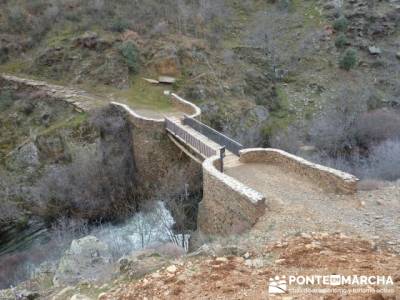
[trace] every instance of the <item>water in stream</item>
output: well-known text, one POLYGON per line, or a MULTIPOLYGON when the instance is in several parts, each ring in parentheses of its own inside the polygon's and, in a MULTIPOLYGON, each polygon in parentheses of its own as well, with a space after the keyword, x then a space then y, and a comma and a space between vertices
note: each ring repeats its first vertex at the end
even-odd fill
MULTIPOLYGON (((95 226, 89 226, 85 223, 77 224, 69 224, 67 220, 61 222, 58 226, 53 229, 46 229, 38 225, 33 224, 30 228, 7 239, 7 243, 0 243, 0 289, 9 287, 29 278, 33 273, 38 271, 39 267, 50 263, 55 265, 64 252, 69 247, 72 240, 87 235, 93 235, 108 245, 115 260, 133 251, 171 241, 179 245, 186 247, 188 240, 188 235, 175 234, 172 229, 174 222, 173 218, 162 202, 157 202, 153 208, 146 212, 139 212, 124 222, 119 224, 102 224, 95 226)), ((10 231, 10 234, 15 233, 14 231, 10 231)))

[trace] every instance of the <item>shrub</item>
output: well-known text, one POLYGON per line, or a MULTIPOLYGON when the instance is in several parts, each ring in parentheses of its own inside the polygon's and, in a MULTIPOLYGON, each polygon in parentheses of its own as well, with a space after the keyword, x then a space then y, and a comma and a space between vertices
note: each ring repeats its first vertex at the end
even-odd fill
POLYGON ((293 11, 295 6, 294 5, 293 1, 291 0, 279 0, 278 3, 278 8, 282 10, 291 11, 293 11))
POLYGON ((2 48, 0 48, 0 64, 2 64, 8 61, 9 57, 9 55, 8 57, 9 52, 8 48, 4 47, 2 48))
POLYGON ((370 165, 370 177, 375 178, 380 178, 386 180, 396 180, 400 178, 400 139, 396 139, 394 140, 388 140, 373 148, 370 155, 369 159, 370 165))
POLYGON ((44 10, 45 11, 48 5, 47 1, 41 0, 29 0, 31 1, 27 1, 26 6, 27 4, 27 8, 30 14, 37 15, 41 14, 44 10))
POLYGON ((338 35, 335 41, 335 46, 338 48, 343 48, 348 42, 346 37, 345 34, 342 33, 338 35))
POLYGON ((25 16, 23 11, 20 7, 16 6, 11 8, 10 8, 7 15, 8 21, 8 26, 10 31, 13 32, 23 32, 26 28, 27 24, 26 23, 26 16, 25 16))
POLYGON ((357 139, 357 142, 360 146, 369 147, 369 145, 377 144, 385 140, 389 139, 400 138, 400 115, 397 111, 384 109, 380 109, 368 112, 361 115, 357 120, 354 127, 355 135, 357 139))
POLYGON ((133 74, 138 73, 139 69, 139 53, 136 46, 130 41, 128 41, 123 43, 120 47, 120 49, 121 53, 125 60, 125 63, 128 65, 130 72, 135 73, 133 74))
POLYGON ((348 21, 343 15, 335 20, 333 24, 333 28, 338 31, 342 31, 342 32, 346 31, 346 30, 348 26, 348 21))
POLYGON ((13 96, 11 91, 9 90, 5 90, 0 93, 0 111, 1 111, 5 110, 11 106, 14 100, 13 101, 13 96))
POLYGON ((106 5, 105 0, 93 0, 88 3, 89 8, 97 13, 100 13, 105 9, 106 5))
POLYGON ((357 63, 357 52, 355 49, 351 48, 346 50, 339 60, 339 67, 343 69, 348 71, 354 67, 357 63))
POLYGON ((120 19, 116 19, 111 22, 110 30, 116 32, 122 32, 129 28, 129 23, 125 20, 118 18, 120 19))
POLYGON ((122 218, 130 213, 130 208, 136 200, 134 193, 134 169, 131 148, 131 133, 125 119, 116 111, 105 109, 93 115, 91 121, 100 133, 101 139, 95 147, 85 147, 75 152, 71 163, 51 168, 47 171, 45 176, 41 178, 36 187, 32 189, 32 202, 36 204, 38 213, 50 222, 61 216, 72 216, 89 220, 110 219, 122 218))
POLYGON ((369 93, 364 89, 353 89, 347 87, 326 102, 320 112, 317 113, 311 122, 308 132, 310 144, 315 146, 320 150, 327 152, 331 156, 335 157, 341 153, 346 152, 346 149, 352 149, 356 144, 356 139, 354 135, 354 125, 361 115, 367 111, 367 102, 369 93))

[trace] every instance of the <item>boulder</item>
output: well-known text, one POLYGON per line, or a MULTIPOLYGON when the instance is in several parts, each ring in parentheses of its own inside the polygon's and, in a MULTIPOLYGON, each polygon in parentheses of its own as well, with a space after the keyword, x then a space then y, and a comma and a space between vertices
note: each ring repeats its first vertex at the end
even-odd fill
POLYGON ((145 275, 153 272, 159 269, 168 264, 168 260, 163 256, 162 256, 154 250, 147 249, 147 250, 138 251, 131 254, 132 255, 122 257, 118 262, 119 264, 119 268, 121 273, 126 274, 132 279, 143 277, 145 275))
POLYGON ((176 79, 174 77, 168 76, 161 76, 158 78, 158 82, 168 84, 172 84, 176 82, 176 79))
POLYGON ((370 46, 368 49, 370 54, 373 55, 377 55, 381 54, 381 49, 378 47, 374 46, 370 46))
POLYGON ((171 265, 167 267, 166 270, 168 273, 176 273, 177 271, 177 267, 175 265, 171 265))
POLYGON ((188 253, 188 257, 203 256, 241 256, 245 254, 246 253, 246 249, 238 245, 229 244, 225 245, 223 245, 216 243, 204 244, 202 245, 197 249, 189 254, 188 253))
POLYGON ((94 32, 85 32, 82 36, 78 37, 75 41, 77 46, 90 49, 95 49, 98 43, 98 34, 94 32))
POLYGON ((54 135, 47 135, 49 136, 44 135, 37 137, 36 141, 36 145, 39 151, 40 160, 43 162, 55 162, 55 163, 63 161, 68 161, 70 158, 64 136, 60 134, 54 135))
POLYGON ((165 243, 157 247, 155 247, 155 251, 166 257, 171 258, 178 258, 184 255, 185 253, 185 249, 173 243, 165 243))
POLYGON ((77 240, 73 240, 71 244, 70 249, 66 251, 60 261, 55 275, 53 279, 54 286, 71 285, 83 280, 90 281, 96 281, 109 279, 111 275, 111 261, 112 259, 110 251, 107 245, 100 241, 95 236, 87 236, 77 240))
POLYGON ((32 142, 28 142, 30 143, 25 144, 18 149, 17 149, 12 153, 11 158, 8 162, 9 167, 12 169, 24 169, 28 171, 32 169, 34 169, 40 165, 39 151, 35 144, 32 142))

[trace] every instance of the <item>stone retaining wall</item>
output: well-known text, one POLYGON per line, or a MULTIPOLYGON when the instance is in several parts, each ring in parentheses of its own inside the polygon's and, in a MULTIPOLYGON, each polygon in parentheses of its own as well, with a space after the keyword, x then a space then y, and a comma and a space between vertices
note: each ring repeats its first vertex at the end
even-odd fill
POLYGON ((239 234, 251 228, 257 221, 260 216, 264 214, 265 208, 265 199, 263 195, 233 178, 225 174, 221 173, 218 169, 220 163, 218 155, 207 159, 203 163, 203 198, 199 205, 198 220, 198 229, 201 234, 210 235, 220 235, 239 234))
POLYGON ((252 148, 254 149, 245 149, 240 152, 240 162, 245 163, 264 163, 278 165, 282 168, 304 176, 321 186, 329 192, 333 192, 343 194, 354 194, 357 190, 357 183, 359 179, 352 175, 341 171, 317 164, 311 162, 297 156, 288 153, 282 150, 276 149, 252 148))
POLYGON ((199 164, 188 157, 168 138, 163 119, 153 119, 140 116, 126 105, 121 103, 111 102, 113 106, 117 107, 120 111, 126 115, 132 128, 132 148, 136 167, 136 172, 135 176, 139 186, 137 187, 142 195, 149 197, 159 196, 165 194, 171 194, 180 193, 185 189, 185 184, 189 184, 189 191, 198 191, 201 187, 201 167, 199 164))

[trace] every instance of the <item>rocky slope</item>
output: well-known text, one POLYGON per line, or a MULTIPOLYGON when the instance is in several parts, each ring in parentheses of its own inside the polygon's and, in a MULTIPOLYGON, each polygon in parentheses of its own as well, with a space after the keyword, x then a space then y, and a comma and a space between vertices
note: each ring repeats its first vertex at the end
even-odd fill
MULTIPOLYGON (((399 19, 399 3, 395 1, 297 1, 293 0, 230 2, 225 3, 221 0, 204 6, 187 6, 171 1, 158 7, 152 3, 148 4, 154 16, 149 13, 146 19, 146 7, 135 7, 136 11, 130 17, 128 11, 134 10, 123 4, 111 7, 101 1, 85 4, 50 4, 45 1, 37 1, 49 16, 36 15, 36 5, 23 7, 19 14, 31 13, 32 20, 58 17, 53 30, 47 29, 38 41, 27 43, 32 33, 22 34, 19 41, 6 34, 13 19, 8 19, 3 13, 3 70, 28 74, 75 84, 95 85, 97 89, 102 85, 125 88, 131 84, 132 76, 138 73, 149 76, 169 75, 178 78, 175 88, 189 99, 201 104, 210 124, 232 135, 247 145, 257 145, 268 144, 273 136, 295 121, 310 119, 315 112, 323 108, 325 100, 336 96, 345 86, 358 93, 367 95, 376 107, 398 105, 399 47, 397 42, 399 19), (338 61, 349 47, 357 50, 357 65, 350 71, 343 71, 338 66, 338 61), (104 16, 104 24, 91 17, 91 10, 104 16), (347 19, 341 28, 336 22, 342 16, 347 19), (175 11, 178 16, 178 20, 172 18, 168 11, 175 11), (79 22, 74 24, 69 23, 75 13, 79 22), (343 42, 340 46, 334 45, 341 34, 343 42)), ((14 6, 10 3, 4 8, 13 12, 14 6)))
POLYGON ((38 181, 48 169, 58 165, 68 164, 73 159, 74 151, 78 151, 88 145, 94 144, 98 136, 93 127, 88 124, 84 95, 78 95, 76 91, 49 85, 45 88, 37 88, 34 83, 13 81, 3 76, 0 81, 1 89, 1 129, 0 137, 1 149, 0 153, 1 191, 4 201, 10 203, 10 212, 3 211, 1 221, 8 221, 12 220, 23 221, 27 216, 22 213, 18 213, 18 209, 11 209, 16 202, 20 202, 19 209, 34 211, 34 206, 28 207, 28 188, 38 181))
MULTIPOLYGON (((343 235, 330 235, 317 233, 283 240, 253 252, 232 248, 233 252, 229 256, 227 248, 211 257, 184 259, 168 267, 146 276, 137 282, 121 285, 113 291, 100 296, 99 299, 186 299, 190 298, 215 299, 311 299, 310 294, 304 293, 294 294, 290 292, 295 286, 289 287, 289 293, 281 295, 274 295, 268 294, 268 287, 269 279, 276 276, 303 275, 315 274, 316 270, 320 270, 320 275, 343 274, 363 274, 367 275, 389 273, 393 274, 394 282, 389 293, 382 293, 378 292, 350 294, 345 299, 393 299, 399 292, 398 256, 385 251, 377 251, 370 242, 350 238, 343 235)), ((329 292, 315 295, 319 299, 342 299, 340 293, 329 292)), ((360 285, 359 288, 379 289, 377 286, 360 285)), ((346 285, 336 287, 347 289, 346 285)), ((322 287, 314 284, 313 288, 322 287)))
MULTIPOLYGON (((91 91, 95 96, 72 89, 43 84, 44 91, 0 80, 0 198, 1 202, 0 223, 18 225, 23 228, 38 216, 41 222, 54 218, 61 210, 81 217, 86 208, 79 207, 82 191, 93 182, 87 179, 99 173, 96 166, 84 164, 79 155, 94 156, 101 140, 100 131, 90 122, 91 116, 81 110, 94 108, 123 93, 134 95, 132 103, 158 109, 163 105, 152 96, 166 88, 172 89, 199 105, 204 113, 203 121, 241 141, 246 147, 271 145, 307 154, 319 151, 329 154, 321 159, 344 168, 333 159, 354 155, 365 159, 376 143, 399 140, 400 53, 399 34, 400 2, 396 0, 371 1, 367 0, 338 1, 324 0, 229 1, 225 0, 205 1, 146 1, 146 5, 137 1, 53 1, 41 0, 29 1, 11 0, 0 3, 0 71, 83 88, 91 91), (161 75, 173 76, 177 81, 169 87, 144 85, 141 77, 157 78, 161 75), (40 201, 43 194, 50 195, 56 188, 67 196, 57 203, 40 201), (373 124, 363 134, 375 143, 366 143, 358 133, 348 137, 359 124, 373 124), (63 188, 63 182, 72 177, 75 189, 63 188), (349 70, 339 66, 349 52, 349 70), (42 180, 41 189, 31 190, 32 186, 42 180), (384 124, 378 131, 375 124, 384 124)), ((336 272, 335 266, 349 266, 357 271, 374 272, 392 271, 397 276, 398 261, 391 250, 380 249, 389 239, 378 245, 340 236, 308 235, 265 247, 270 238, 264 238, 269 226, 274 227, 273 216, 258 233, 257 238, 240 238, 242 243, 249 243, 249 249, 215 253, 219 258, 199 259, 183 258, 176 262, 170 262, 171 257, 159 259, 157 253, 122 262, 122 269, 133 278, 148 272, 143 266, 147 264, 155 268, 171 264, 175 266, 127 284, 123 276, 114 283, 82 283, 75 286, 50 287, 56 270, 44 267, 43 276, 4 293, 8 298, 33 290, 31 297, 66 299, 84 299, 78 293, 93 299, 105 291, 104 299, 166 298, 187 298, 198 295, 210 298, 228 298, 234 294, 246 299, 254 289, 260 296, 265 294, 268 277, 281 270, 287 273, 300 265, 310 272, 312 268, 326 268, 331 272, 336 272), (257 246, 255 240, 265 243, 258 250, 250 249, 257 246)), ((125 152, 115 143, 116 133, 129 134, 122 119, 110 113, 112 118, 105 124, 108 143, 100 150, 121 155, 125 152)), ((368 227, 387 226, 378 213, 386 198, 399 201, 389 186, 376 192, 384 199, 365 201, 374 208, 374 216, 363 215, 368 227)), ((106 186, 121 174, 130 180, 132 166, 122 159, 123 168, 116 167, 98 182, 106 186)), ((400 169, 397 148, 392 146, 389 158, 381 169, 400 169)), ((301 226, 310 224, 289 220, 276 221, 283 228, 301 226)), ((107 217, 110 210, 100 211, 95 217, 107 217)), ((0 237, 8 242, 14 236, 13 232, 0 237)), ((391 298, 377 293, 371 299, 391 298)), ((10 233, 8 226, 2 226, 1 230, 10 233)), ((398 230, 393 219, 389 225, 398 230)), ((335 299, 335 294, 325 299, 335 299)), ((397 172, 390 179, 398 178, 397 172)))
MULTIPOLYGON (((400 273, 399 275, 400 260, 397 255, 386 249, 381 248, 372 242, 347 236, 341 233, 331 234, 322 232, 310 234, 301 233, 296 237, 289 237, 273 243, 239 246, 222 240, 207 244, 194 253, 184 257, 171 247, 138 252, 120 260, 119 265, 115 266, 115 280, 104 282, 82 282, 77 285, 65 285, 59 288, 38 288, 38 280, 30 282, 30 295, 44 299, 97 299, 101 300, 112 299, 273 299, 321 299, 342 299, 344 289, 348 292, 346 299, 394 299, 399 292, 400 273), (272 295, 268 293, 269 279, 277 276, 310 275, 333 275, 331 274, 367 276, 391 276, 392 284, 387 285, 363 284, 355 286, 344 285, 334 286, 335 290, 318 293, 312 296, 304 292, 293 292, 298 288, 306 288, 298 284, 290 284, 288 293, 280 295, 272 295), (352 288, 363 289, 365 292, 352 292, 352 288)), ((13 299, 12 290, 0 292, 4 299, 13 299)), ((104 257, 99 255, 97 262, 90 258, 93 262, 86 267, 101 266, 100 259, 104 257)), ((322 284, 313 284, 307 288, 327 288, 322 284)), ((21 285, 14 293, 28 293, 21 285)), ((83 252, 75 255, 79 260, 87 255, 83 252)), ((71 251, 78 244, 84 245, 83 239, 71 246, 71 251)), ((93 244, 90 249, 96 249, 93 244)), ((82 272, 85 267, 81 266, 82 272)), ((104 266, 100 269, 105 270, 104 266)))

